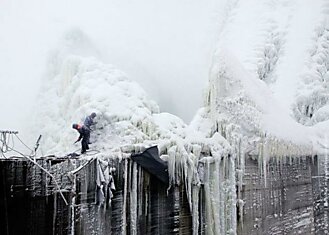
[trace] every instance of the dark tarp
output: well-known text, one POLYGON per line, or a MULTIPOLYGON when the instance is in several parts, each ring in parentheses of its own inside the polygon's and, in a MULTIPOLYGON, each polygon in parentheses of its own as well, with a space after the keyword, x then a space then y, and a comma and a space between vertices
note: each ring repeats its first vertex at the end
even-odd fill
POLYGON ((159 157, 158 150, 157 146, 154 146, 147 149, 143 152, 138 154, 132 154, 131 159, 141 166, 144 169, 152 175, 159 179, 162 182, 166 184, 170 184, 169 183, 168 169, 167 162, 164 161, 159 157))

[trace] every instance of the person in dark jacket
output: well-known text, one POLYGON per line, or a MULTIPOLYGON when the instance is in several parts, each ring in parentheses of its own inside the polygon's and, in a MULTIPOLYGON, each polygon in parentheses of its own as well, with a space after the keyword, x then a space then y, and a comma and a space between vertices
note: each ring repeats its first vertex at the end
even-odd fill
POLYGON ((80 135, 78 139, 73 143, 76 143, 80 141, 82 139, 81 143, 82 147, 81 150, 81 154, 85 153, 89 148, 88 144, 89 144, 90 133, 90 129, 83 125, 82 126, 78 124, 74 124, 73 123, 72 128, 77 130, 78 131, 80 135))
POLYGON ((86 127, 91 131, 91 126, 96 124, 96 122, 94 122, 94 118, 96 117, 96 113, 94 112, 92 113, 88 116, 85 118, 84 125, 86 127))

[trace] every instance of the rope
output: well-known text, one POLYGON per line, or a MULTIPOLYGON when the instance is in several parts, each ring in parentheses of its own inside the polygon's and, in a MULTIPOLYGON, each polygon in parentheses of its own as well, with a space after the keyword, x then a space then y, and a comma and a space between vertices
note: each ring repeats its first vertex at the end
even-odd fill
POLYGON ((9 148, 10 143, 10 139, 12 143, 12 145, 11 149, 15 148, 14 147, 14 143, 13 134, 17 134, 19 132, 15 131, 0 131, 0 138, 1 146, 0 150, 2 155, 6 158, 4 154, 5 153, 10 151, 10 146, 9 148), (11 139, 10 138, 11 136, 11 139))
POLYGON ((68 205, 68 203, 65 198, 63 194, 55 177, 48 171, 35 161, 33 159, 26 155, 14 149, 10 149, 13 151, 21 155, 30 161, 37 166, 53 179, 58 190, 66 205, 68 205))
POLYGON ((3 154, 12 151, 13 148, 14 150, 15 145, 14 136, 12 135, 16 135, 16 132, 2 131, 0 131, 1 135, 0 138, 1 146, 0 151, 3 156, 3 157, 8 158, 3 154), (11 148, 10 146, 11 144, 11 148))
POLYGON ((2 144, 1 148, 1 152, 4 153, 8 152, 8 147, 6 139, 7 137, 6 138, 6 133, 1 133, 1 137, 0 140, 2 144))
MULTIPOLYGON (((33 161, 33 157, 35 157, 36 153, 37 152, 33 150, 24 143, 18 136, 18 132, 4 131, 0 131, 1 135, 0 136, 0 142, 1 146, 0 147, 0 151, 1 155, 6 159, 8 159, 5 155, 6 152, 8 152, 12 151, 19 154, 20 155, 37 166, 54 180, 56 187, 66 205, 68 205, 68 203, 66 200, 56 179, 49 171, 44 168, 34 160, 33 161), (14 134, 21 144, 31 151, 31 155, 26 155, 19 151, 14 148, 15 147, 14 134), (11 147, 10 144, 10 140, 11 142, 11 147)), ((90 150, 85 153, 85 155, 90 156, 100 153, 100 151, 98 150, 90 150)), ((80 148, 72 152, 74 153, 79 152, 80 148)))
POLYGON ((0 140, 2 144, 0 153, 7 159, 7 157, 3 154, 10 151, 11 151, 15 152, 22 156, 30 161, 38 167, 53 179, 58 190, 66 205, 68 205, 68 203, 65 198, 63 194, 55 177, 48 171, 35 161, 31 158, 34 157, 36 153, 30 148, 17 136, 18 132, 5 131, 1 131, 1 138, 0 140), (14 148, 14 140, 13 135, 15 135, 20 142, 27 148, 30 150, 31 150, 31 156, 26 155, 15 149, 14 148), (12 147, 9 146, 10 137, 8 138, 7 139, 7 134, 11 135, 12 136, 11 141, 12 139, 12 147))
POLYGON ((17 134, 15 134, 16 138, 28 149, 33 153, 35 151, 33 150, 29 147, 19 138, 17 134))

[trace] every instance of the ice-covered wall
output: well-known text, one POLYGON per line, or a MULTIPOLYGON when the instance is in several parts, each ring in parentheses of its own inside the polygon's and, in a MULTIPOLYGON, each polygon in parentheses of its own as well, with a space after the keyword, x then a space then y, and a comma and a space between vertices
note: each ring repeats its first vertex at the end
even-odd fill
POLYGON ((313 166, 312 158, 301 157, 295 158, 289 158, 285 157, 279 159, 271 158, 266 166, 267 178, 262 177, 256 159, 246 158, 246 166, 244 178, 244 185, 242 193, 243 203, 243 209, 239 219, 239 234, 275 234, 290 233, 315 234, 315 228, 313 206, 314 201, 313 194, 317 189, 312 183, 312 178, 316 175, 315 168, 313 166))
POLYGON ((239 208, 238 223, 238 234, 324 234, 328 232, 327 207, 328 197, 326 193, 327 191, 328 180, 325 172, 328 166, 324 161, 326 156, 316 156, 314 157, 297 157, 271 158, 268 163, 265 169, 267 172, 267 178, 262 177, 256 158, 246 158, 246 166, 244 178, 244 183, 242 192, 243 208, 239 208))
POLYGON ((190 206, 186 182, 178 182, 170 188, 128 158, 122 159, 108 157, 71 159, 52 157, 38 160, 39 164, 46 168, 55 178, 51 178, 32 163, 26 160, 14 158, 0 161, 1 180, 0 203, 1 233, 6 234, 37 233, 82 234, 169 234, 280 234, 284 233, 301 234, 326 234, 328 230, 328 159, 324 156, 270 158, 265 168, 267 177, 265 178, 256 156, 246 158, 244 179, 237 202, 235 197, 234 170, 234 162, 229 158, 224 158, 219 161, 211 161, 210 157, 200 163, 199 171, 201 184, 193 184, 193 207, 190 206), (63 195, 66 199, 66 205, 55 184, 56 179, 63 195))
MULTIPOLYGON (((317 193, 318 187, 313 181, 313 177, 318 177, 307 157, 319 153, 327 152, 326 133, 328 126, 326 108, 326 59, 326 23, 321 23, 320 31, 315 27, 324 17, 322 10, 326 12, 327 4, 323 1, 317 1, 310 14, 304 17, 304 12, 309 11, 307 2, 265 1, 252 8, 251 1, 244 2, 239 1, 231 13, 230 20, 224 25, 210 72, 208 88, 205 99, 205 107, 196 115, 211 121, 209 125, 219 132, 231 144, 231 154, 235 160, 235 169, 237 190, 238 234, 268 234, 298 232, 313 234, 321 234, 325 230, 317 229, 328 225, 313 220, 324 221, 318 215, 323 213, 323 209, 316 209, 313 204, 317 197, 311 193, 317 193), (304 127, 293 119, 297 116, 302 124, 308 124, 302 121, 307 101, 317 106, 321 120, 317 119, 320 123, 313 128, 304 127), (310 54, 312 54, 307 71, 308 80, 301 73, 310 54), (305 26, 301 31, 296 30, 297 25, 307 19, 305 26), (309 90, 295 88, 298 83, 309 90), (320 32, 314 41, 311 36, 316 32, 320 32), (264 14, 266 7, 272 8, 268 14, 264 14), (260 33, 253 35, 248 34, 249 30, 260 33), (301 112, 293 117, 292 110, 301 112), (309 53, 312 44, 315 48, 309 53), (298 100, 298 106, 293 104, 298 100), (276 180, 281 184, 275 185, 276 180)), ((322 190, 326 191, 326 185, 322 190)))

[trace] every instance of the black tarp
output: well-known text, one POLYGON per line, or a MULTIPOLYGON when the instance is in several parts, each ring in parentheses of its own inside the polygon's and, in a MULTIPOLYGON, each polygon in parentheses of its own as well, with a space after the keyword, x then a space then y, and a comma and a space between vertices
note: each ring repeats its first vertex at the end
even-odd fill
POLYGON ((133 154, 131 155, 131 159, 141 166, 144 169, 152 175, 154 176, 162 182, 166 184, 170 184, 169 183, 168 169, 167 162, 164 161, 159 157, 158 150, 157 146, 154 146, 147 149, 143 152, 138 154, 133 154))

